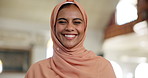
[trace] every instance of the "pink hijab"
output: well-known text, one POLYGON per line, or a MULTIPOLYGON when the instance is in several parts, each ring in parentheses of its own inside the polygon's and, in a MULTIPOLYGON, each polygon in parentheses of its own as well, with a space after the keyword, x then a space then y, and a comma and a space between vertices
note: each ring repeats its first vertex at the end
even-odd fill
MULTIPOLYGON (((101 57, 97 56, 96 55, 96 54, 91 51, 86 50, 83 45, 84 40, 85 38, 85 34, 84 36, 82 40, 81 40, 79 44, 78 44, 74 47, 72 49, 68 49, 65 47, 60 43, 55 35, 55 31, 54 31, 57 15, 59 11, 59 8, 63 5, 67 3, 72 3, 76 5, 78 5, 77 6, 81 12, 85 23, 85 25, 87 28, 87 18, 86 14, 84 10, 78 3, 78 2, 71 0, 67 0, 57 5, 54 9, 51 16, 51 34, 53 42, 53 46, 54 52, 53 57, 49 58, 48 60, 44 60, 37 63, 31 66, 25 78, 62 78, 115 78, 115 74, 114 73, 110 63, 105 59, 101 57)), ((86 28, 85 29, 86 32, 86 28)))
POLYGON ((86 31, 87 23, 87 16, 84 10, 79 4, 79 3, 73 0, 69 0, 65 1, 57 5, 54 9, 51 16, 51 33, 53 41, 54 54, 52 58, 51 59, 51 66, 54 71, 63 78, 72 78, 70 77, 75 78, 96 78, 100 77, 98 75, 100 71, 97 70, 100 68, 99 63, 99 57, 94 54, 93 52, 89 51, 88 51, 84 48, 83 43, 85 38, 85 34, 84 36, 80 43, 76 45, 76 46, 71 49, 68 49, 61 44, 56 37, 55 34, 54 28, 56 20, 57 15, 59 11, 59 8, 63 5, 67 3, 71 3, 72 1, 72 3, 77 5, 77 6, 81 12, 84 20, 85 26, 86 26, 85 29, 86 31))

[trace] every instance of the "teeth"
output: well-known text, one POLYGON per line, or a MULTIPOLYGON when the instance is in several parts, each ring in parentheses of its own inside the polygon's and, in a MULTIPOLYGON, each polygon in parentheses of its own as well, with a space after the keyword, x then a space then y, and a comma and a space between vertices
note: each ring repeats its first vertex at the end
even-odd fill
POLYGON ((65 37, 75 37, 75 35, 65 35, 65 37))

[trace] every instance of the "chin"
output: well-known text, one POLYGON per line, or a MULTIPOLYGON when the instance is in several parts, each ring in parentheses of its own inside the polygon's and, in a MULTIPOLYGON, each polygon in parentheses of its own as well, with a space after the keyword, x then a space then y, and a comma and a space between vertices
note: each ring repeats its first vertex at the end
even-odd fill
POLYGON ((67 48, 70 49, 74 47, 76 45, 63 45, 67 48))
POLYGON ((66 46, 66 48, 70 49, 74 47, 75 46, 66 46))

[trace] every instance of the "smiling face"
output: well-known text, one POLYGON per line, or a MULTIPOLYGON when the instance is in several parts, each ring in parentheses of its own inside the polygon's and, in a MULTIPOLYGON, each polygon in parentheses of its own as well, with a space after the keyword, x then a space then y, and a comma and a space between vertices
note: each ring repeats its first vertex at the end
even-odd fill
POLYGON ((57 16, 55 30, 56 36, 58 39, 62 44, 64 46, 67 48, 69 48, 69 49, 74 47, 75 46, 81 41, 84 36, 84 32, 85 34, 84 29, 85 29, 84 22, 82 15, 79 9, 74 5, 69 5, 69 6, 62 8, 59 12, 57 16))

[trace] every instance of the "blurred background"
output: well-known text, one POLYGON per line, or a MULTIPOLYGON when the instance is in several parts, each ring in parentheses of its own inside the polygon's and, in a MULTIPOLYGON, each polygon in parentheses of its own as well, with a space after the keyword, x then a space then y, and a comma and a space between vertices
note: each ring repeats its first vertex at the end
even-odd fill
MULTIPOLYGON (((98 55, 104 57, 110 61, 115 71, 117 78, 148 78, 147 71, 148 73, 148 0, 77 0, 84 8, 88 15, 88 21, 87 36, 84 45, 88 50, 92 50, 94 52, 98 55)), ((51 57, 53 53, 52 46, 52 41, 50 35, 50 16, 53 9, 56 4, 64 0, 0 0, 0 78, 24 78, 25 74, 28 69, 30 65, 40 60, 51 57)))

